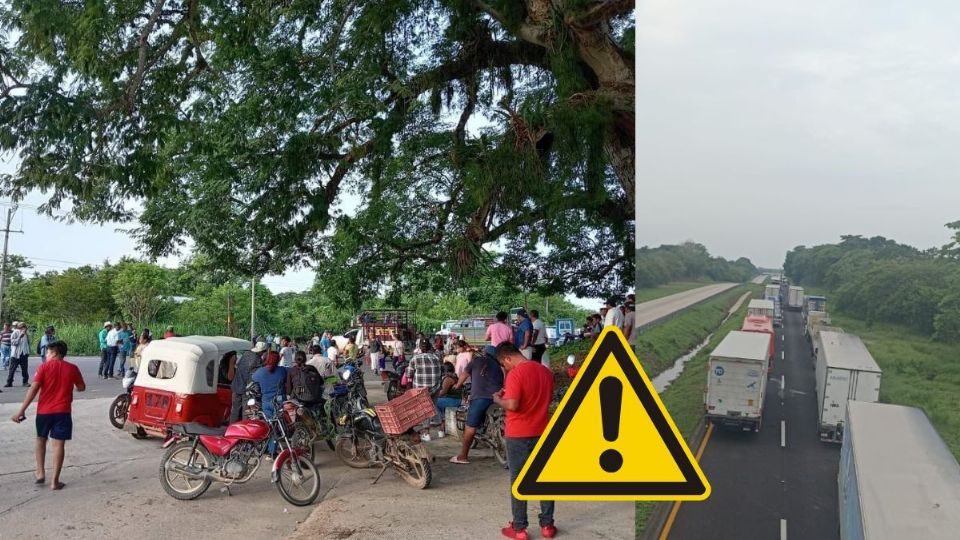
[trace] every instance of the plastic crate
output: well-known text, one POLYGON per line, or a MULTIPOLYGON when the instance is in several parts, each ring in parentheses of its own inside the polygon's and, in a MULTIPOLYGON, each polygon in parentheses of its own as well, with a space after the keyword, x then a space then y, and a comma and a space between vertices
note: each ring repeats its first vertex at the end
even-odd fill
POLYGON ((393 435, 401 435, 411 428, 435 417, 437 413, 436 408, 431 398, 427 387, 408 391, 391 401, 374 407, 383 427, 385 433, 393 435))

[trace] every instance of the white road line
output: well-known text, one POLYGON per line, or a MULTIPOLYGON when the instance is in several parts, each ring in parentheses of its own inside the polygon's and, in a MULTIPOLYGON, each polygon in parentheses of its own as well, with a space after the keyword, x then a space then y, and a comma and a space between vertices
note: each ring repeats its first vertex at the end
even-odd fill
POLYGON ((785 447, 786 443, 785 430, 785 420, 781 420, 781 447, 785 447))
POLYGON ((785 358, 785 352, 783 351, 781 351, 781 360, 784 360, 785 358))
POLYGON ((784 389, 785 391, 785 375, 782 375, 781 378, 781 389, 784 389))
POLYGON ((783 540, 787 540, 787 522, 785 519, 781 519, 780 522, 780 539, 783 540))
POLYGON ((781 334, 781 340, 784 341, 785 341, 785 335, 783 334, 781 334))

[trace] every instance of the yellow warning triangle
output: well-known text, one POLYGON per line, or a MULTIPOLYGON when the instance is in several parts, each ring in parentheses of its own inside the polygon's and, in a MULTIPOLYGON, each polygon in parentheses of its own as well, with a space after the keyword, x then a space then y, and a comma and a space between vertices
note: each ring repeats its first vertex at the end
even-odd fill
POLYGON ((705 500, 710 494, 709 484, 619 328, 607 327, 600 335, 513 485, 513 494, 520 499, 589 500, 705 500))

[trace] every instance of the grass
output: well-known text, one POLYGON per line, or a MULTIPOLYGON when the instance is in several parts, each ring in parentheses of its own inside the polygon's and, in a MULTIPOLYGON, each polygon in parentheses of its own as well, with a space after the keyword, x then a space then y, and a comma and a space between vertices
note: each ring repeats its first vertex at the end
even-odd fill
MULTIPOLYGON (((90 324, 55 324, 57 338, 68 343, 68 356, 100 356, 98 333, 102 328, 101 324, 92 323, 90 324)), ((175 331, 180 335, 223 335, 223 324, 213 324, 215 325, 199 326, 175 325, 175 331)), ((31 331, 30 337, 31 343, 30 354, 32 358, 36 356, 37 345, 46 325, 42 325, 31 331)), ((163 331, 169 323, 158 322, 147 326, 152 331, 155 338, 162 337, 163 331)), ((138 335, 144 328, 137 328, 138 335)))
MULTIPOLYGON (((689 444, 692 435, 703 414, 703 392, 705 388, 707 363, 710 353, 729 331, 739 329, 746 314, 747 305, 745 301, 734 315, 719 327, 721 317, 710 331, 716 330, 710 343, 689 361, 683 371, 660 396, 671 417, 684 438, 689 444)), ((656 505, 656 502, 638 502, 636 506, 636 530, 638 537, 646 526, 648 520, 656 505)), ((734 299, 742 295, 745 290, 750 290, 755 297, 762 289, 762 285, 753 285, 735 288, 734 299)), ((666 328, 678 323, 684 316, 680 316, 665 323, 666 328)), ((727 304, 728 308, 735 300, 731 300, 727 304)), ((696 452, 696 448, 691 448, 691 452, 696 452)))
POLYGON ((678 358, 691 350, 717 328, 735 301, 747 290, 758 291, 759 285, 737 287, 695 306, 668 320, 644 331, 637 337, 637 352, 639 360, 650 377, 655 376, 669 366, 678 358))
POLYGON ((845 314, 831 313, 832 324, 860 337, 882 370, 880 402, 918 407, 923 409, 956 458, 960 460, 960 345, 935 342, 929 337, 898 325, 876 323, 871 325, 845 314))
POLYGON ((682 292, 696 288, 705 286, 714 283, 707 281, 685 281, 681 282, 673 282, 655 287, 649 288, 637 289, 635 292, 637 296, 636 301, 640 303, 682 292))

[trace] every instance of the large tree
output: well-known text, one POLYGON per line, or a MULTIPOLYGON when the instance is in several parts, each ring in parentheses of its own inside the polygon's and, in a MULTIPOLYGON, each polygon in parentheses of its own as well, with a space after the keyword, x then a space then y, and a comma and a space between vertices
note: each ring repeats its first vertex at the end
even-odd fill
POLYGON ((188 242, 216 264, 247 272, 273 271, 323 255, 332 231, 357 235, 345 262, 372 259, 389 271, 364 277, 368 287, 405 269, 441 266, 456 278, 471 274, 492 247, 534 239, 559 269, 577 263, 568 280, 597 279, 598 287, 581 287, 584 293, 602 294, 608 283, 633 280, 634 114, 633 0, 288 0, 284 1, 120 0, 8 0, 0 5, 0 149, 16 151, 22 158, 16 172, 0 180, 3 194, 19 200, 30 190, 41 190, 49 197, 42 210, 94 222, 139 220, 135 233, 152 256, 168 255, 188 242), (600 256, 583 256, 586 247, 604 250, 600 256))

